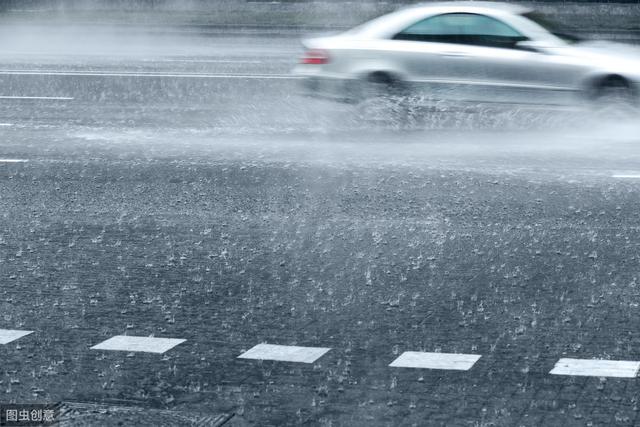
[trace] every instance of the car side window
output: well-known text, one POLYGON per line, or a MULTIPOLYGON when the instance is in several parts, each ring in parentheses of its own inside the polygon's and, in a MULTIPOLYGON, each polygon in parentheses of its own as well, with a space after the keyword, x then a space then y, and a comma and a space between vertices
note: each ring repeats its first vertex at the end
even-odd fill
POLYGON ((448 43, 507 48, 515 48, 518 42, 528 39, 523 35, 508 25, 494 18, 485 15, 466 13, 450 13, 430 17, 415 23, 393 37, 397 40, 405 40, 448 43))

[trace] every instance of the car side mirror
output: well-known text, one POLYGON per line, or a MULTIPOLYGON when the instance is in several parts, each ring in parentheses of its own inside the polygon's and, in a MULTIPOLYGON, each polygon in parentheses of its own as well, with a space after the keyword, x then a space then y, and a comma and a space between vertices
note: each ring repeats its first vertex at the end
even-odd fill
POLYGON ((516 43, 516 48, 522 50, 539 53, 546 53, 546 44, 542 43, 538 41, 530 40, 524 40, 516 43))

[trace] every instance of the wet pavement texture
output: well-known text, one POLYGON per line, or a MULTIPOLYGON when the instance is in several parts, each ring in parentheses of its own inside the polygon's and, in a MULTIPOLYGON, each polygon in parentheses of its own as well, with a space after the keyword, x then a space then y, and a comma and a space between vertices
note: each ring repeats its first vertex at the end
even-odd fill
POLYGON ((0 347, 0 402, 63 403, 62 425, 252 425, 606 426, 638 424, 638 379, 549 374, 560 358, 640 361, 639 317, 640 143, 636 124, 600 123, 586 117, 517 110, 446 111, 427 117, 409 129, 369 121, 348 108, 297 97, 295 80, 286 73, 296 62, 297 40, 230 38, 183 39, 166 50, 146 46, 121 53, 64 52, 50 58, 36 51, 2 56, 0 113, 0 329, 34 331, 0 347), (481 356, 468 370, 441 370, 388 366, 405 352, 446 353, 481 356), (186 340, 163 352, 113 351, 90 348, 118 335, 186 340), (326 351, 268 347, 270 360, 237 357, 260 344, 330 348, 326 351), (292 355, 307 363, 282 361, 292 355))

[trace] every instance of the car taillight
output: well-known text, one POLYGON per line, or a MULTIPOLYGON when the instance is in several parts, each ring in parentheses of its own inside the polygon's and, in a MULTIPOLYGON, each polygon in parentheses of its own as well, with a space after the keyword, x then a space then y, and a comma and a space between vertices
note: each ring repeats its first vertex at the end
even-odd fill
POLYGON ((319 49, 311 49, 306 51, 304 55, 300 61, 303 64, 309 64, 316 65, 327 64, 329 61, 329 56, 327 51, 319 49))

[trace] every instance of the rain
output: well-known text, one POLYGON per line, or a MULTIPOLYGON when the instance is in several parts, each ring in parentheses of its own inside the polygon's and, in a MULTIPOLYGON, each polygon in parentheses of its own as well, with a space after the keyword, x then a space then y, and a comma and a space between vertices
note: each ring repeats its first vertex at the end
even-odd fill
POLYGON ((342 426, 637 426, 640 360, 639 309, 640 83, 640 4, 631 2, 449 3, 364 0, 213 1, 195 0, 0 0, 0 394, 0 425, 125 426, 342 426), (475 34, 465 26, 457 39, 429 39, 453 34, 410 30, 413 24, 440 14, 491 16, 519 33, 509 46, 500 45, 511 33, 475 34), (564 30, 558 35, 525 19, 531 8, 564 30), (567 102, 543 102, 544 89, 567 102), (540 65, 534 74, 521 64, 540 65))

